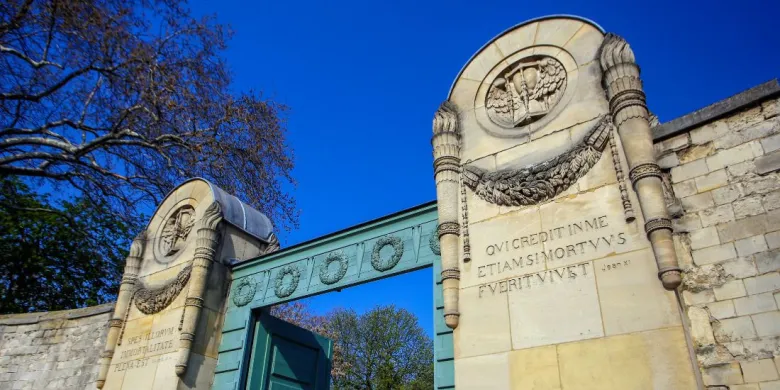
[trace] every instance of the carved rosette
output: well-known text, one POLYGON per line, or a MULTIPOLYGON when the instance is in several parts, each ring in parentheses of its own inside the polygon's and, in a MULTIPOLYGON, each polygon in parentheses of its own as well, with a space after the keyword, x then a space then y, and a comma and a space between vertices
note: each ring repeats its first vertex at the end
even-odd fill
POLYGON ((219 203, 213 202, 205 211, 197 225, 196 247, 192 267, 190 283, 180 326, 181 330, 179 348, 179 356, 176 365, 176 374, 181 376, 186 372, 191 349, 195 334, 197 322, 202 308, 208 274, 212 264, 215 260, 216 251, 219 244, 218 227, 222 220, 222 211, 219 203))
POLYGON ((434 175, 436 183, 439 224, 438 233, 442 267, 442 278, 445 322, 449 328, 456 328, 459 321, 458 300, 459 278, 459 264, 458 260, 459 244, 458 202, 460 175, 460 134, 458 112, 457 106, 453 102, 445 101, 439 108, 434 116, 432 142, 434 158, 434 175))
POLYGON ((603 41, 599 54, 601 67, 604 73, 603 80, 610 106, 610 110, 624 149, 629 168, 629 177, 637 194, 640 206, 646 222, 645 230, 652 247, 663 286, 670 291, 676 289, 682 282, 680 271, 672 237, 672 229, 664 196, 661 172, 655 159, 648 112, 638 66, 633 51, 624 39, 613 34, 608 34, 603 41))
POLYGON ((135 238, 132 243, 126 262, 125 268, 112 318, 109 322, 109 329, 104 350, 101 354, 100 367, 96 384, 99 389, 104 386, 112 358, 127 316, 137 280, 143 253, 146 242, 146 232, 142 231, 135 238))

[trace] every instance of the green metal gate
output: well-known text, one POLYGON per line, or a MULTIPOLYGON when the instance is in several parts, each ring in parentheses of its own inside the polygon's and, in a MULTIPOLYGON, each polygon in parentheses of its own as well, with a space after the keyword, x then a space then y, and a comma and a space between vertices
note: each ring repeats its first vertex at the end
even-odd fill
MULTIPOLYGON (((259 372, 272 373, 272 353, 297 353, 311 347, 312 338, 301 333, 288 332, 310 340, 309 344, 277 334, 279 343, 274 344, 273 329, 284 331, 285 326, 263 317, 263 308, 273 305, 324 293, 432 266, 434 275, 434 330, 435 384, 437 389, 454 389, 454 361, 452 331, 444 324, 437 228, 437 207, 435 201, 425 204, 287 248, 262 257, 245 261, 233 267, 231 289, 222 334, 213 390, 259 389, 255 384, 274 384, 259 372), (256 337, 266 337, 265 355, 259 355, 256 337), (385 248, 392 248, 391 256, 378 255, 385 248)), ((302 388, 304 380, 295 379, 296 370, 302 376, 308 376, 308 371, 296 366, 291 368, 279 363, 279 388, 302 388)), ((307 358, 318 370, 322 367, 317 359, 307 358)))

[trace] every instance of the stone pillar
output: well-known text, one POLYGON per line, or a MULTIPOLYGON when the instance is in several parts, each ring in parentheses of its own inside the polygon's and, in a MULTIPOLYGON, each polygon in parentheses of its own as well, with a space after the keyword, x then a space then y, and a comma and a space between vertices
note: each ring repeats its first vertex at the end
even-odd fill
POLYGON ((638 196, 640 207, 645 219, 645 231, 651 243, 658 269, 658 275, 667 290, 673 290, 681 284, 681 273, 675 251, 672 236, 672 227, 664 199, 661 171, 655 159, 648 112, 640 75, 633 51, 624 39, 609 33, 605 38, 600 51, 600 63, 604 73, 603 80, 609 101, 610 111, 622 142, 629 168, 629 177, 638 196))
POLYGON ((222 210, 216 201, 206 209, 197 231, 197 237, 193 263, 192 275, 182 318, 179 349, 179 354, 175 372, 179 376, 185 375, 200 313, 203 306, 205 290, 209 272, 214 261, 217 248, 219 244, 219 233, 217 229, 219 224, 222 220, 222 210))
POLYGON ((434 173, 437 190, 439 224, 438 231, 439 236, 442 267, 442 277, 445 323, 452 329, 457 328, 459 320, 458 301, 460 274, 458 259, 459 241, 458 204, 460 165, 460 136, 458 124, 457 107, 449 101, 444 101, 436 113, 433 120, 433 135, 432 140, 434 159, 434 173))
POLYGON ((129 254, 127 258, 123 277, 121 282, 113 315, 110 321, 110 326, 104 351, 101 353, 100 366, 96 387, 101 389, 104 385, 117 342, 124 322, 135 287, 142 258, 143 251, 146 238, 145 231, 139 234, 132 242, 129 254))

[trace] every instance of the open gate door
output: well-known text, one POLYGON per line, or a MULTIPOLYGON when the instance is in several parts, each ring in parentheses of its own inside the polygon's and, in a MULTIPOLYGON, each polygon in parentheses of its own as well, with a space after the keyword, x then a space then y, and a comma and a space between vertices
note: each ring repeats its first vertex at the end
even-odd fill
POLYGON ((263 311, 256 322, 247 385, 247 389, 258 390, 329 390, 332 352, 332 341, 322 336, 286 322, 263 311))

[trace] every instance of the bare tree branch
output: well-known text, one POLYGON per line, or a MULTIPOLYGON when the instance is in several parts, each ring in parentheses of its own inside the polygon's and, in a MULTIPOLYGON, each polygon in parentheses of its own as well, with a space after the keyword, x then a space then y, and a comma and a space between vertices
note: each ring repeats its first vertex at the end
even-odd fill
POLYGON ((211 18, 194 19, 180 1, 67 0, 9 0, 17 3, 0 10, 0 174, 34 178, 55 188, 67 187, 96 204, 108 204, 116 214, 135 218, 141 205, 151 206, 182 181, 193 176, 204 177, 263 211, 280 227, 288 228, 296 224, 297 212, 292 198, 282 189, 285 183, 294 183, 290 175, 294 163, 286 141, 285 108, 255 92, 233 93, 229 69, 221 56, 230 33, 211 18))

